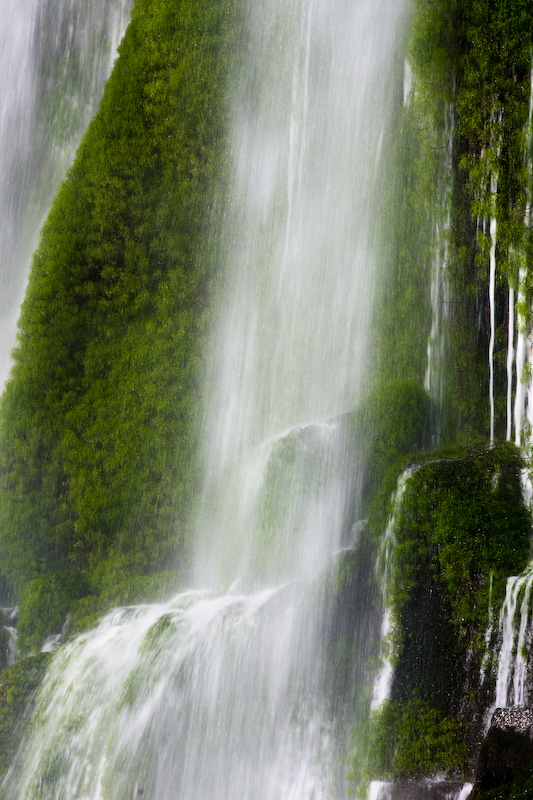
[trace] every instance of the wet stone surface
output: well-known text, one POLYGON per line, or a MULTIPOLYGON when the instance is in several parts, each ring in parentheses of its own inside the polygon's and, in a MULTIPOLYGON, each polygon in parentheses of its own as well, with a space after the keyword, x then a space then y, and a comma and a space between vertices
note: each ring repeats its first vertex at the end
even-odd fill
POLYGON ((494 712, 489 730, 481 747, 476 774, 475 786, 470 796, 471 800, 483 797, 484 793, 504 784, 511 784, 533 764, 533 708, 516 708, 512 709, 500 708, 494 712))

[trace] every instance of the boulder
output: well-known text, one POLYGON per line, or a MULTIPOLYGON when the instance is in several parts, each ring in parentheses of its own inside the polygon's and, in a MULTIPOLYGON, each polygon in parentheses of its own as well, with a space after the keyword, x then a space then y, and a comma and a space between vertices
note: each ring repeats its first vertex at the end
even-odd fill
POLYGON ((533 765, 533 708, 521 708, 507 709, 499 708, 494 712, 489 730, 481 746, 474 787, 467 800, 475 800, 482 797, 483 793, 503 784, 511 784, 533 765))

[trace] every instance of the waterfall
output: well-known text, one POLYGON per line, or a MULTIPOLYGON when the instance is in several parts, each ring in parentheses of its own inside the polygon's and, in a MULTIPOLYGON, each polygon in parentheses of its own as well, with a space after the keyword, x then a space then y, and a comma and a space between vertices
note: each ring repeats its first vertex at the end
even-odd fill
POLYGON ((131 0, 102 0, 89 4, 81 4, 73 0, 5 0, 0 7, 0 356, 0 389, 6 381, 11 364, 10 353, 14 345, 19 308, 24 293, 30 258, 37 244, 38 231, 60 182, 73 157, 83 132, 96 109, 127 21, 131 0))
MULTIPOLYGON (((490 442, 494 443, 494 417, 495 413, 494 396, 494 357, 495 335, 495 301, 496 279, 496 255, 497 233, 497 221, 495 216, 492 216, 490 220, 489 284, 490 331, 489 350, 489 392, 490 414, 490 442)), ((491 177, 491 194, 495 198, 497 190, 497 176, 493 174, 491 177)))
MULTIPOLYGON (((259 497, 255 494, 257 450, 290 431, 326 423, 351 408, 365 389, 371 342, 368 335, 378 260, 378 193, 375 176, 388 126, 388 116, 398 91, 390 73, 395 37, 404 12, 401 4, 358 2, 271 2, 248 8, 248 52, 245 73, 236 90, 233 135, 234 178, 222 247, 227 281, 214 334, 208 383, 213 389, 205 419, 205 493, 201 515, 197 581, 202 585, 225 586, 238 575, 247 575, 257 544, 259 497)), ((340 544, 341 529, 330 520, 343 517, 348 497, 332 461, 329 511, 296 508, 287 516, 276 538, 290 538, 292 553, 281 557, 276 568, 284 577, 313 572, 340 544)))
POLYGON ((507 582, 506 595, 500 614, 499 630, 500 648, 495 698, 491 711, 499 707, 524 707, 528 701, 526 686, 528 663, 528 654, 532 636, 530 613, 530 599, 533 582, 533 566, 530 565, 522 575, 510 577, 507 582))
POLYGON ((370 319, 379 268, 380 192, 376 178, 401 80, 398 49, 407 10, 398 0, 251 0, 245 5, 244 66, 233 92, 232 179, 218 252, 225 283, 211 335, 211 353, 206 378, 204 488, 197 513, 199 542, 193 584, 201 588, 184 592, 165 604, 117 609, 94 629, 56 650, 39 694, 34 724, 0 789, 0 796, 13 798, 116 800, 140 796, 162 800, 319 800, 345 796, 344 757, 324 695, 328 661, 323 652, 322 583, 329 564, 349 541, 360 515, 361 460, 347 450, 344 416, 367 388, 371 348, 370 319))
MULTIPOLYGON (((450 178, 452 174, 454 127, 454 108, 449 102, 444 108, 444 125, 443 138, 446 143, 439 164, 439 192, 435 211, 438 216, 435 222, 435 240, 430 293, 432 313, 431 330, 427 346, 427 365, 423 386, 434 400, 442 419, 445 400, 444 396, 446 380, 445 368, 449 315, 450 293, 447 274, 449 266, 449 236, 451 225, 450 205, 451 191, 450 178)), ((436 439, 440 433, 440 420, 434 420, 437 427, 434 434, 436 439)))
POLYGON ((508 343, 507 366, 507 418, 506 437, 507 441, 511 441, 512 437, 512 423, 513 419, 512 398, 513 370, 513 366, 515 357, 514 338, 514 330, 515 326, 514 319, 515 295, 514 289, 510 286, 508 297, 508 343))
POLYGON ((391 610, 387 600, 390 589, 393 550, 395 543, 395 529, 398 515, 401 508, 408 482, 415 471, 415 467, 409 467, 399 477, 397 487, 392 498, 392 511, 382 540, 380 556, 378 560, 378 573, 377 578, 380 585, 384 611, 381 629, 382 655, 382 665, 374 684, 373 690, 372 709, 377 709, 383 702, 389 698, 394 670, 389 651, 392 645, 390 640, 394 630, 391 610))
MULTIPOLYGON (((527 305, 525 289, 527 270, 521 265, 518 278, 517 315, 516 372, 516 385, 514 407, 515 444, 525 446, 530 443, 530 435, 528 429, 532 421, 531 416, 533 408, 531 401, 531 380, 524 374, 530 366, 532 357, 531 346, 530 326, 527 313, 523 313, 527 305)), ((531 192, 533 187, 532 162, 530 157, 533 140, 532 122, 533 118, 533 66, 530 77, 530 90, 529 111, 525 139, 524 157, 527 167, 529 189, 526 204, 524 219, 527 228, 531 228, 531 192)), ((531 486, 529 480, 525 479, 526 490, 531 497, 531 486)))

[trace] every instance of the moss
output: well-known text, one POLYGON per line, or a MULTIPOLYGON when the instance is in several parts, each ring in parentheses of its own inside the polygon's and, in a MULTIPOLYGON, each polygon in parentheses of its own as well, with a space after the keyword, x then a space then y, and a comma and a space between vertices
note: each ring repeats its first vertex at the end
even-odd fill
POLYGON ((215 216, 224 182, 227 103, 226 85, 239 29, 239 2, 218 0, 207 7, 193 0, 177 4, 138 0, 101 103, 43 227, 21 313, 12 374, 2 398, 0 410, 0 543, 3 575, 22 603, 21 629, 26 649, 54 629, 83 592, 112 594, 112 588, 127 577, 152 574, 179 560, 185 567, 190 547, 189 514, 198 484, 199 385, 215 278, 206 233, 215 216), (61 583, 58 601, 50 599, 45 583, 61 583), (69 598, 61 580, 64 575, 73 576, 69 598))
POLYGON ((61 632, 66 620, 68 612, 76 598, 80 597, 87 589, 76 575, 57 572, 38 577, 26 584, 21 594, 19 605, 19 620, 17 626, 19 651, 25 654, 39 649, 47 635, 61 632))
POLYGON ((23 659, 16 664, 7 668, 0 676, 0 775, 5 774, 14 757, 32 714, 36 691, 42 682, 49 659, 51 654, 41 654, 34 657, 23 659))
POLYGON ((147 576, 133 576, 120 581, 97 594, 85 596, 73 604, 72 609, 65 626, 65 634, 72 635, 85 631, 93 627, 107 610, 114 606, 134 605, 139 603, 163 601, 174 591, 176 591, 183 578, 181 571, 176 570, 159 573, 147 576))
POLYGON ((441 264, 439 352, 433 352, 432 370, 441 374, 431 390, 436 402, 437 433, 447 441, 467 441, 487 435, 490 421, 488 359, 490 323, 488 288, 490 237, 489 219, 497 221, 494 383, 496 437, 506 436, 506 356, 508 333, 508 291, 521 285, 525 300, 521 308, 526 327, 531 324, 532 275, 531 235, 525 217, 526 203, 532 192, 525 154, 531 151, 531 132, 528 128, 533 27, 528 0, 414 0, 408 40, 408 57, 412 73, 412 87, 408 100, 397 109, 393 137, 385 146, 383 192, 390 209, 387 241, 381 249, 385 281, 376 303, 376 363, 383 379, 406 376, 421 383, 424 379, 433 312, 430 288, 435 263, 441 264), (497 175, 497 191, 491 189, 491 178, 497 175))
MULTIPOLYGON (((393 652, 395 669, 390 698, 401 705, 405 704, 416 689, 421 700, 447 717, 460 719, 468 746, 468 758, 474 763, 483 727, 483 715, 491 700, 492 676, 480 685, 480 667, 486 649, 485 632, 495 621, 489 618, 489 608, 499 609, 504 599, 507 577, 524 569, 530 557, 531 518, 523 497, 521 477, 525 464, 517 448, 508 443, 496 446, 449 447, 418 457, 417 464, 407 482, 400 506, 395 508, 394 546, 392 550, 387 602, 392 611, 394 630, 393 652)), ((390 497, 383 493, 374 503, 384 503, 381 513, 374 507, 371 523, 383 522, 390 510, 390 497)))
POLYGON ((448 777, 462 773, 465 767, 466 747, 461 737, 460 725, 455 720, 446 717, 414 694, 403 706, 388 700, 371 715, 370 719, 356 729, 354 734, 353 751, 349 776, 352 786, 360 796, 365 792, 371 780, 419 780, 437 775, 448 777))
POLYGON ((386 477, 392 470, 394 482, 398 474, 396 466, 406 455, 423 451, 431 441, 430 430, 431 408, 430 398, 418 382, 407 379, 395 379, 378 384, 359 404, 351 413, 349 423, 349 434, 355 448, 362 448, 365 465, 365 479, 366 485, 363 492, 366 511, 370 507, 386 477))
POLYGON ((394 556, 392 605, 398 617, 417 580, 421 562, 427 560, 435 581, 441 585, 450 603, 452 622, 462 636, 477 635, 487 627, 488 594, 491 574, 493 578, 493 603, 497 608, 502 601, 507 577, 524 569, 529 559, 531 526, 530 515, 522 494, 521 474, 525 466, 522 456, 514 445, 507 443, 492 448, 484 446, 436 451, 421 460, 421 465, 410 479, 396 529, 397 543, 394 556))

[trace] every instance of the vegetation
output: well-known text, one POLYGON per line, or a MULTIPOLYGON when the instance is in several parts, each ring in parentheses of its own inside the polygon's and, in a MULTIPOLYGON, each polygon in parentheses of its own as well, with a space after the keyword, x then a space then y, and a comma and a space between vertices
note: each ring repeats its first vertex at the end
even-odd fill
POLYGON ((410 480, 398 517, 395 531, 397 540, 394 556, 391 603, 397 617, 401 616, 423 569, 428 566, 435 582, 440 584, 450 603, 451 621, 461 634, 471 641, 474 631, 478 636, 486 629, 490 576, 493 576, 493 600, 497 608, 503 600, 506 580, 510 574, 518 574, 527 565, 530 552, 531 520, 529 510, 524 501, 521 483, 521 472, 525 465, 519 452, 511 443, 494 447, 447 448, 426 456, 410 480))
POLYGON ((413 380, 397 378, 376 385, 372 391, 362 399, 358 406, 351 413, 349 423, 349 436, 353 437, 354 445, 363 449, 363 455, 365 478, 364 499, 369 506, 384 483, 387 497, 392 493, 398 474, 398 463, 403 463, 406 456, 425 450, 429 446, 430 440, 431 406, 429 397, 420 384, 413 380))
POLYGON ((160 571, 170 558, 186 559, 188 510, 197 479, 198 390, 213 281, 207 236, 220 185, 214 177, 223 175, 227 77, 238 27, 233 0, 218 0, 207 8, 195 0, 179 3, 138 0, 99 110, 89 128, 43 229, 21 315, 14 367, 0 407, 0 541, 3 577, 21 604, 22 646, 35 647, 82 594, 93 595, 130 577, 160 571))
POLYGON ((488 343, 490 332, 488 288, 490 238, 489 219, 496 220, 496 311, 495 328, 496 430, 501 436, 505 430, 505 353, 507 345, 507 296, 509 288, 522 289, 524 298, 520 305, 523 325, 530 325, 528 309, 531 305, 531 270, 520 277, 520 270, 531 263, 530 235, 525 214, 527 200, 531 190, 526 158, 529 134, 528 126, 533 25, 527 0, 479 0, 473 4, 461 0, 416 0, 410 38, 410 55, 415 77, 417 102, 425 111, 425 118, 418 114, 423 137, 435 139, 447 107, 452 116, 451 194, 448 208, 450 223, 446 281, 450 291, 449 303, 451 362, 448 377, 456 411, 451 417, 461 437, 486 436, 488 425, 488 343))
POLYGON ((401 706, 388 700, 378 709, 355 732, 354 750, 349 777, 353 788, 363 797, 370 780, 399 780, 418 779, 435 775, 448 776, 460 774, 465 767, 466 747, 462 740, 460 727, 456 720, 442 716, 437 710, 424 702, 415 693, 405 705, 401 706))
POLYGON ((36 691, 42 680, 46 666, 49 660, 49 654, 40 654, 39 656, 23 659, 16 664, 7 668, 2 674, 0 682, 0 775, 5 773, 16 753, 27 724, 31 718, 36 691))
POLYGON ((514 780, 487 791, 479 792, 476 796, 476 800, 524 800, 533 796, 533 769, 530 768, 514 780))
MULTIPOLYGON (((170 560, 187 567, 190 509, 198 483, 199 387, 207 328, 217 288, 208 230, 221 211, 225 164, 227 87, 240 28, 238 1, 136 0, 118 61, 101 104, 43 228, 22 312, 13 373, 0 404, 0 581, 20 605, 20 646, 25 653, 37 649, 48 634, 61 630, 69 613, 71 631, 86 627, 110 604, 157 596, 182 573, 162 573, 170 560)), ((479 711, 482 699, 459 696, 475 689, 460 669, 478 669, 488 623, 489 585, 494 608, 502 602, 506 577, 523 569, 530 554, 530 516, 522 498, 520 475, 526 464, 512 445, 471 444, 488 438, 488 310, 489 220, 496 220, 496 435, 502 439, 505 421, 505 353, 507 345, 507 291, 520 288, 522 325, 529 326, 533 284, 531 237, 525 213, 533 188, 525 154, 531 148, 530 91, 533 20, 529 0, 416 0, 408 47, 415 80, 409 100, 400 107, 386 165, 386 201, 391 228, 382 259, 389 278, 378 300, 377 377, 374 388, 349 418, 347 440, 362 442, 368 477, 362 493, 376 539, 382 532, 392 488, 401 469, 442 437, 468 445, 418 456, 397 520, 389 599, 396 623, 397 669, 392 699, 359 728, 351 779, 360 789, 373 777, 402 780, 462 770, 467 755, 465 709, 479 711), (435 261, 442 264, 450 324, 442 349, 443 389, 435 403, 424 389, 432 311, 431 278, 435 261)), ((317 460, 308 432, 302 431, 279 442, 269 463, 262 501, 257 569, 270 573, 287 498, 320 491, 323 479, 317 460)), ((353 677, 350 661, 363 635, 351 625, 362 601, 353 574, 375 552, 369 551, 342 573, 328 623, 334 655, 327 679, 342 696, 353 677)), ((0 737, 6 764, 16 746, 15 729, 45 665, 40 661, 24 661, 4 673, 0 689, 0 737)))

